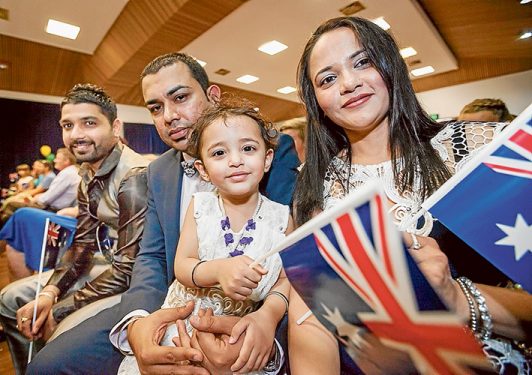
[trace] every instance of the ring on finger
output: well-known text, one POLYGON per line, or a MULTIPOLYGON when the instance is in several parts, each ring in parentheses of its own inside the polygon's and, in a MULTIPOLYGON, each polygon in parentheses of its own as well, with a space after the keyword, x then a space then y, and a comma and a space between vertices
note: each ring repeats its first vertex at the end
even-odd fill
POLYGON ((410 248, 413 250, 418 250, 422 247, 416 235, 412 233, 410 233, 412 240, 412 246, 410 248))
POLYGON ((25 322, 30 320, 30 318, 26 317, 21 317, 21 323, 25 323, 25 322))

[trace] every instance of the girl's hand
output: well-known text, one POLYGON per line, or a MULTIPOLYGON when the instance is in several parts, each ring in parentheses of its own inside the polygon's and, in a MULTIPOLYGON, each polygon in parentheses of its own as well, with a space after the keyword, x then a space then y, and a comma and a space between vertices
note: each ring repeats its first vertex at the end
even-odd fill
POLYGON ((245 332, 245 338, 238 358, 235 363, 231 366, 231 370, 239 374, 243 374, 262 369, 268 362, 273 347, 276 328, 276 322, 273 321, 268 314, 261 314, 260 310, 243 317, 233 328, 229 341, 230 345, 236 343, 241 335, 245 332))
POLYGON ((248 267, 254 261, 247 256, 242 255, 236 257, 225 259, 219 263, 219 267, 217 273, 217 279, 226 295, 235 300, 244 300, 251 294, 253 289, 257 287, 261 279, 268 271, 259 265, 253 268, 248 267))

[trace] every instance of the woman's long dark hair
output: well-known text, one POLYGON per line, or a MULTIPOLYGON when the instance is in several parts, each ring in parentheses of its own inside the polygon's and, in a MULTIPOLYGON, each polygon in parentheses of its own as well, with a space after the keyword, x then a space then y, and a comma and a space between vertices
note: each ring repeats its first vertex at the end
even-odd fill
MULTIPOLYGON (((350 165, 352 153, 350 142, 343 128, 335 124, 327 118, 318 104, 309 72, 309 62, 314 46, 323 34, 342 27, 351 29, 367 53, 372 64, 381 76, 388 90, 390 103, 388 112, 389 132, 389 143, 395 183, 401 193, 412 189, 417 175, 421 178, 421 194, 424 199, 450 177, 450 173, 443 162, 430 144, 430 140, 441 130, 442 126, 432 121, 421 107, 416 97, 409 77, 407 68, 393 39, 389 34, 370 21, 355 17, 342 17, 329 20, 319 26, 306 45, 298 67, 298 82, 299 94, 306 107, 307 115, 306 162, 298 178, 294 200, 297 225, 301 225, 312 217, 313 213, 323 207, 323 180, 332 158, 342 150, 346 150, 345 161, 350 165), (401 156, 403 163, 396 163, 401 156)), ((331 171, 338 176, 338 181, 342 181, 337 171, 331 171)), ((344 187, 345 191, 349 190, 348 181, 344 187)))

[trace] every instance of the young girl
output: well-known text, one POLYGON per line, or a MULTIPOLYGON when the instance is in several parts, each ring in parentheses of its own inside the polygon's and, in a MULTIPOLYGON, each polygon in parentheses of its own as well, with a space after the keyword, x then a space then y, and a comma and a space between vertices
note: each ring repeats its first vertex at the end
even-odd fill
MULTIPOLYGON (((271 201, 259 193, 259 184, 264 174, 270 168, 277 134, 272 125, 250 106, 242 102, 231 103, 225 100, 203 114, 191 136, 189 153, 197 158, 195 165, 203 179, 211 183, 217 189, 213 192, 201 192, 194 195, 185 217, 174 265, 176 278, 169 290, 162 308, 181 306, 191 299, 195 301, 195 315, 201 309, 211 308, 215 315, 234 315, 243 317, 235 326, 229 343, 233 344, 245 330, 245 335, 236 365, 240 364, 236 370, 247 369, 264 373, 278 369, 268 360, 278 353, 277 344, 272 345, 276 327, 288 308, 288 295, 290 287, 282 269, 282 264, 279 255, 270 257, 258 266, 250 267, 253 260, 281 241, 293 226, 288 207, 271 201), (260 300, 263 305, 257 310, 260 300)), ((139 373, 133 356, 125 358, 118 373, 139 373)), ((162 341, 162 345, 172 345, 172 338, 178 334, 175 325, 168 329, 162 341)), ((208 370, 210 360, 205 352, 206 359, 203 364, 208 370)), ((187 320, 187 330, 190 335, 192 330, 187 320)))
MULTIPOLYGON (((532 300, 530 295, 492 286, 505 278, 493 266, 443 229, 430 213, 421 210, 421 203, 454 173, 473 154, 503 128, 503 123, 465 123, 437 124, 430 119, 416 99, 407 68, 392 37, 370 21, 355 17, 343 17, 326 21, 313 33, 304 50, 298 69, 299 91, 307 111, 307 146, 306 163, 299 176, 294 201, 297 226, 302 224, 318 213, 331 207, 372 178, 379 179, 384 188, 393 218, 400 230, 406 230, 417 235, 411 254, 437 292, 464 321, 475 320, 481 309, 467 302, 466 293, 480 296, 476 302, 490 310, 483 323, 497 340, 483 339, 484 347, 502 374, 511 367, 525 368, 524 357, 512 349, 511 340, 530 340, 530 323, 532 300), (454 266, 456 276, 466 276, 472 280, 464 290, 451 276, 449 262, 454 266), (424 213, 417 223, 411 219, 419 212, 424 213)), ((305 374, 340 373, 340 361, 336 339, 312 316, 302 324, 295 323, 309 309, 293 288, 289 316, 289 342, 291 374, 305 374)), ((378 348, 378 340, 365 338, 365 343, 356 348, 358 369, 342 369, 351 373, 410 373, 397 367, 387 368, 385 358, 402 355, 397 353, 384 355, 378 348)), ((456 207, 456 214, 461 215, 469 207, 456 207)))

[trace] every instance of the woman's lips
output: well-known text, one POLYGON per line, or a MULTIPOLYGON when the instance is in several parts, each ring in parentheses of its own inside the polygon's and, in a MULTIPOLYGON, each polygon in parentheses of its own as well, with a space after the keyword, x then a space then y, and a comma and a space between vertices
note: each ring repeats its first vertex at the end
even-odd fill
POLYGON ((370 99, 372 94, 360 94, 346 101, 342 106, 342 108, 354 108, 359 106, 365 103, 370 99))

